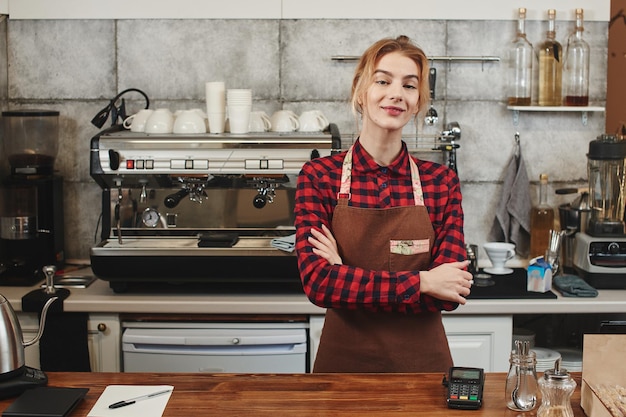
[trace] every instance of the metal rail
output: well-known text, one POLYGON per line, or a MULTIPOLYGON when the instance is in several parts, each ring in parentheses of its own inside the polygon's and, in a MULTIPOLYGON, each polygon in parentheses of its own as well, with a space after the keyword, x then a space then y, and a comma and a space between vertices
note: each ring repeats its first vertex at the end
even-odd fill
MULTIPOLYGON (((432 56, 428 58, 430 61, 463 62, 499 62, 501 57, 493 56, 432 56)), ((359 56, 341 55, 335 55, 331 57, 331 60, 338 61, 357 61, 361 58, 359 56)))

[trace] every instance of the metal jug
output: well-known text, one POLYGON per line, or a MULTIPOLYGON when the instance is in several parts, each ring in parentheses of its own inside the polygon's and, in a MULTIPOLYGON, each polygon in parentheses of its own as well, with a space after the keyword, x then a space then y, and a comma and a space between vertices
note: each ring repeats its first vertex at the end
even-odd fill
POLYGON ((20 369, 25 365, 25 355, 24 348, 38 342, 43 333, 47 313, 50 306, 58 297, 52 297, 47 300, 43 307, 41 314, 38 332, 36 336, 31 340, 27 342, 23 341, 22 331, 16 314, 8 300, 0 293, 0 378, 4 375, 20 369))

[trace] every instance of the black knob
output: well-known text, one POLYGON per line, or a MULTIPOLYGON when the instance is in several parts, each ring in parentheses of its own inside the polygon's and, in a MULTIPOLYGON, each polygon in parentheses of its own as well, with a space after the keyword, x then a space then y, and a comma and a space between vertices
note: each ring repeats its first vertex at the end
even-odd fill
POLYGON ((262 208, 266 205, 267 201, 267 197, 260 194, 257 194, 254 198, 253 203, 254 207, 258 209, 260 209, 262 208))
POLYGON ((311 154, 310 159, 312 160, 320 157, 320 154, 318 150, 317 149, 313 149, 311 152, 311 154))
POLYGON ((120 157, 119 153, 111 149, 108 153, 109 153, 109 165, 112 170, 117 170, 119 169, 120 161, 120 157))
POLYGON ((177 206, 183 198, 189 194, 189 190, 185 189, 182 189, 177 192, 166 197, 164 201, 164 205, 169 208, 173 208, 177 206))
POLYGON ((620 247, 619 243, 615 242, 611 242, 610 244, 609 242, 608 249, 609 253, 613 255, 621 253, 620 252, 620 247))

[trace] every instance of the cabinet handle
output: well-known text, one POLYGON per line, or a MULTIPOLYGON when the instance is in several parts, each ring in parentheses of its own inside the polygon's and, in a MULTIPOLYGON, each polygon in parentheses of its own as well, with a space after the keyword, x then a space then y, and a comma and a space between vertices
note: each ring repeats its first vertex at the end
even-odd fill
POLYGON ((103 332, 107 330, 107 325, 104 323, 99 323, 97 326, 98 331, 103 332))

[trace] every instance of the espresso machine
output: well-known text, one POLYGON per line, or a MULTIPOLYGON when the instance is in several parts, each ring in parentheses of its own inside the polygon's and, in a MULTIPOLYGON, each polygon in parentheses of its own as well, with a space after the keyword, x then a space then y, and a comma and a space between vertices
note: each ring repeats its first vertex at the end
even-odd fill
POLYGON ((589 198, 590 214, 585 231, 576 234, 575 245, 574 265, 576 272, 596 289, 626 289, 626 230, 624 221, 626 186, 626 139, 612 135, 601 135, 595 140, 590 142, 589 147, 587 168, 589 181, 589 198))
POLYGON ((195 287, 208 288, 212 291, 223 288, 253 289, 301 288, 295 253, 277 249, 272 240, 290 238, 295 234, 294 215, 296 180, 302 165, 312 158, 329 155, 341 150, 341 139, 337 126, 331 123, 326 130, 318 132, 268 132, 244 134, 153 134, 128 131, 117 124, 101 132, 91 139, 90 175, 102 189, 102 216, 100 240, 90 251, 92 270, 98 278, 107 281, 114 292, 161 288, 183 290, 195 287))
POLYGON ((42 267, 46 265, 55 265, 59 270, 64 264, 63 178, 54 174, 54 164, 58 148, 59 122, 59 112, 47 110, 16 110, 2 112, 2 145, 3 157, 7 159, 10 167, 10 174, 2 181, 0 191, 0 285, 29 286, 45 278, 42 267))

